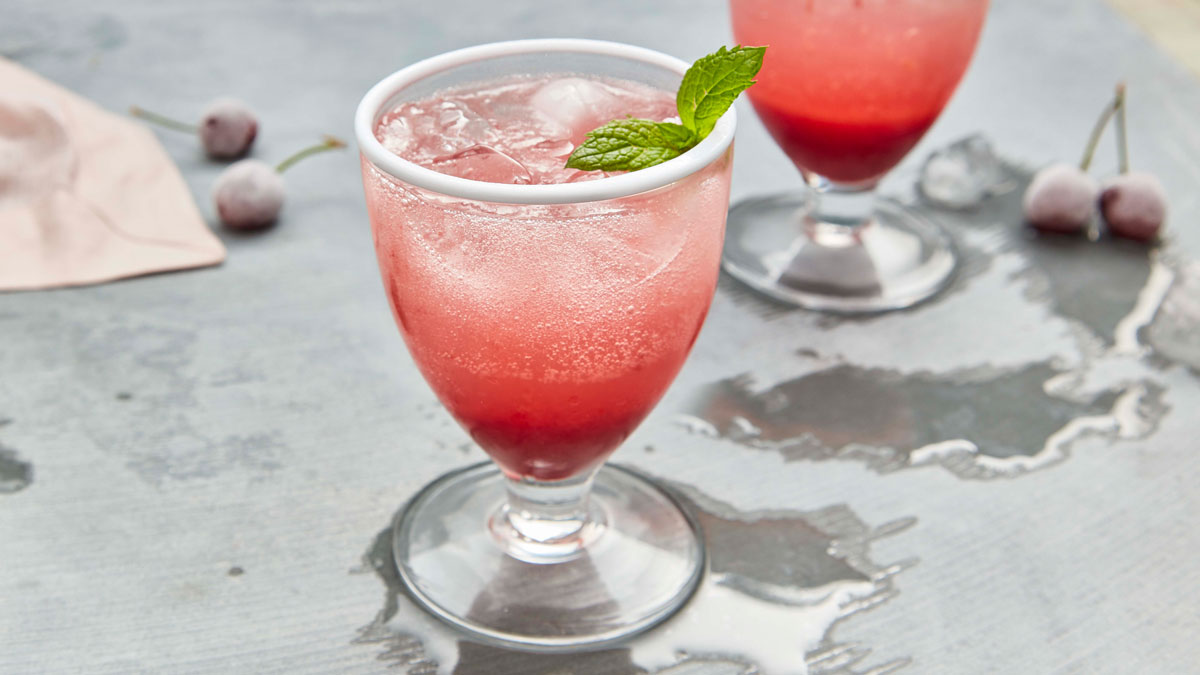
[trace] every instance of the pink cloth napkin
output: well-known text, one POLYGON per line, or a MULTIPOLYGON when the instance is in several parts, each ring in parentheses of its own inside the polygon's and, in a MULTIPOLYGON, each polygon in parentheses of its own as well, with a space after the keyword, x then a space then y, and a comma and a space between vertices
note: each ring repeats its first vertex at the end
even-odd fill
POLYGON ((152 133, 139 124, 111 113, 9 61, 0 58, 0 290, 34 289, 98 283, 125 277, 218 264, 225 258, 225 249, 204 222, 178 170, 152 133))

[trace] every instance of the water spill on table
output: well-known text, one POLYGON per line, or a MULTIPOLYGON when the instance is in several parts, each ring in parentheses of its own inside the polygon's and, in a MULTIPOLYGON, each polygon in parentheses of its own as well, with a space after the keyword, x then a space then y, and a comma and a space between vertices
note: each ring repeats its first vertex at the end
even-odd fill
MULTIPOLYGON (((765 673, 848 673, 868 659, 871 649, 837 643, 830 634, 835 623, 889 601, 898 594, 891 578, 916 563, 914 559, 883 565, 870 560, 870 542, 906 530, 917 522, 911 518, 903 518, 872 528, 841 504, 810 511, 785 510, 742 512, 691 487, 676 484, 675 490, 699 517, 710 553, 708 574, 696 596, 674 619, 630 643, 634 663, 659 669, 678 662, 678 653, 694 656, 744 655, 765 673)), ((906 658, 872 665, 887 669, 904 665, 906 658)))
POLYGON ((391 550, 391 527, 380 532, 364 556, 360 572, 373 571, 385 585, 384 606, 361 632, 356 643, 383 646, 377 658, 412 675, 426 675, 438 672, 541 675, 570 672, 626 674, 649 672, 674 675, 732 675, 752 672, 838 674, 890 672, 908 663, 904 658, 870 664, 870 648, 839 643, 831 636, 834 625, 855 614, 875 607, 898 595, 892 577, 917 562, 913 559, 887 564, 871 560, 871 541, 901 532, 916 523, 909 517, 870 527, 844 504, 808 511, 783 510, 744 512, 685 485, 671 485, 678 497, 698 515, 709 551, 709 567, 699 590, 681 612, 660 626, 620 646, 581 654, 539 656, 466 641, 411 603, 403 591, 391 550))
POLYGON ((1164 413, 1160 386, 1146 380, 1072 397, 1070 392, 1047 392, 1047 384, 1066 372, 1049 363, 1035 363, 1010 372, 983 368, 941 375, 866 368, 843 364, 759 389, 747 375, 716 382, 698 392, 679 419, 685 428, 698 433, 724 438, 750 448, 777 451, 791 461, 836 459, 860 461, 881 474, 935 462, 962 478, 983 479, 1015 476, 1059 462, 1067 456, 1071 443, 1088 434, 1099 434, 1117 438, 1142 437, 1153 430, 1164 413))
POLYGON ((1018 276, 1027 282, 1027 295, 1032 301, 1048 303, 1056 315, 1079 322, 1109 345, 1114 342, 1117 325, 1137 306, 1140 295, 1151 275, 1153 249, 1142 243, 1115 239, 1094 243, 1078 237, 1041 236, 1026 231, 1016 234, 1015 244, 1029 264, 1018 276))
MULTIPOLYGON (((976 201, 959 210, 937 207, 927 199, 912 206, 943 222, 960 240, 960 272, 951 287, 929 304, 939 303, 969 287, 1000 256, 1013 256, 1018 263, 1009 280, 1023 297, 1069 324, 1077 350, 1077 363, 1036 362, 1003 371, 987 365, 941 374, 870 368, 842 363, 788 381, 759 383, 746 374, 713 383, 694 394, 678 421, 689 431, 727 439, 743 446, 780 452, 790 460, 857 460, 882 473, 935 463, 963 478, 982 479, 1017 476, 1061 462, 1078 439, 1098 435, 1113 439, 1141 439, 1153 433, 1168 409, 1160 373, 1149 365, 1166 367, 1179 363, 1200 373, 1200 264, 1180 261, 1165 247, 1104 236, 1100 239, 1039 234, 1024 224, 1020 202, 1032 170, 999 160, 994 181, 1004 189, 986 189, 976 201), (1099 377, 1105 381, 1086 390, 1079 383, 1099 377)), ((768 321, 789 313, 767 301, 753 302, 728 282, 721 289, 768 321)), ((813 325, 831 331, 849 322, 873 322, 881 317, 819 316, 813 325)), ((821 356, 796 344, 798 357, 820 361, 821 356)))
MULTIPOLYGON (((21 459, 15 450, 0 446, 0 494, 15 493, 28 487, 33 481, 34 473, 32 464, 21 459)), ((0 420, 1 427, 6 420, 0 420)))
POLYGON ((1138 331, 1138 336, 1151 350, 1156 359, 1166 364, 1179 363, 1189 368, 1193 373, 1200 373, 1200 263, 1192 263, 1177 272, 1170 287, 1152 319, 1138 331))

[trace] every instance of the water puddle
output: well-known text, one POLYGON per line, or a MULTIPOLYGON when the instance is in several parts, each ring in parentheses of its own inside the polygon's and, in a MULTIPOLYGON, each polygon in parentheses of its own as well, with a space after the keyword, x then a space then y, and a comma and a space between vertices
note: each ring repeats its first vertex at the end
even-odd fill
POLYGON ((785 510, 742 512, 684 485, 673 485, 676 494, 698 514, 710 553, 709 568, 697 594, 679 614, 660 626, 622 646, 580 654, 538 656, 465 641, 411 603, 404 593, 392 559, 390 527, 379 533, 356 572, 374 572, 385 585, 384 606, 354 641, 383 648, 377 658, 410 675, 439 673, 505 675, 546 675, 581 672, 654 673, 665 675, 747 675, 751 673, 835 675, 890 672, 909 663, 905 658, 870 664, 870 648, 836 642, 832 634, 835 625, 857 613, 876 607, 898 595, 893 576, 917 563, 915 559, 889 564, 875 563, 870 556, 871 541, 903 531, 917 522, 909 517, 871 528, 843 504, 810 511, 785 510))
MULTIPOLYGON (((698 593, 677 617, 630 643, 633 662, 648 668, 663 668, 695 658, 745 657, 766 673, 844 673, 870 656, 869 648, 838 643, 830 631, 839 621, 887 602, 898 594, 892 577, 916 563, 915 559, 884 565, 872 561, 868 555, 871 541, 901 532, 915 524, 915 518, 900 519, 871 528, 843 504, 805 512, 787 510, 742 512, 686 486, 674 485, 675 490, 699 517, 710 550, 709 571, 698 593)), ((906 665, 906 658, 873 665, 878 673, 906 665)))
POLYGON ((1110 347, 1116 343, 1118 326, 1137 308, 1153 270, 1153 248, 1129 240, 1109 239, 1093 243, 1081 238, 1056 236, 1039 236, 1027 229, 1014 233, 1015 247, 1029 264, 1014 276, 1025 282, 1025 296, 1036 302, 1047 304, 1053 313, 1081 325, 1110 347))
POLYGON ((881 473, 936 463, 965 480, 1013 477, 1063 461, 1075 441, 1091 434, 1124 439, 1141 438, 1153 432, 1167 409, 1162 402, 1163 387, 1149 381, 1126 383, 1086 394, 1072 391, 1070 386, 1057 386, 1068 372, 1048 363, 1034 363, 1009 372, 985 368, 941 375, 866 368, 841 364, 759 390, 747 375, 720 381, 699 390, 678 421, 691 432, 727 439, 750 448, 777 451, 790 461, 856 460, 881 473))
POLYGON ((1137 336, 1152 352, 1154 358, 1164 364, 1179 363, 1189 368, 1193 373, 1200 374, 1200 263, 1194 263, 1183 267, 1175 274, 1171 284, 1151 320, 1137 329, 1137 336))
POLYGON ((31 463, 21 460, 15 450, 0 446, 0 494, 8 494, 17 492, 26 488, 33 482, 34 471, 31 463))

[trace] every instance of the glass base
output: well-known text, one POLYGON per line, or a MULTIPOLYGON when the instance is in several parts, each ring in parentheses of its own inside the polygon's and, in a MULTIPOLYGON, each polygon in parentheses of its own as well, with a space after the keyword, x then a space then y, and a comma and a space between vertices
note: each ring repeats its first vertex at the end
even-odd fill
POLYGON ((605 464, 596 475, 589 502, 595 521, 583 547, 570 556, 550 562, 526 555, 513 557, 502 524, 507 494, 505 478, 491 462, 452 472, 431 483, 413 498, 398 517, 394 529, 393 546, 399 574, 413 598, 433 614, 482 642, 529 651, 555 652, 599 647, 648 629, 667 618, 688 600, 702 576, 705 555, 698 525, 667 493, 628 469, 605 464))
POLYGON ((877 199, 870 219, 859 227, 805 219, 814 204, 811 197, 803 192, 748 199, 737 203, 729 212, 722 265, 730 275, 776 300, 811 309, 850 314, 878 312, 909 307, 930 297, 949 284, 956 266, 955 248, 948 234, 930 220, 893 200, 877 199))

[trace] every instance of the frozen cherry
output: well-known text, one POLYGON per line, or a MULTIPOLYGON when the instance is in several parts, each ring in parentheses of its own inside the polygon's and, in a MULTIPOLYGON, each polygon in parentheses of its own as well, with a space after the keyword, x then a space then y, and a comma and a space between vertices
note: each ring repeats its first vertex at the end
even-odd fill
POLYGON ((1133 172, 1120 175, 1106 182, 1100 198, 1100 210, 1109 229, 1115 235, 1140 241, 1151 241, 1156 238, 1166 217, 1167 207, 1166 191, 1156 176, 1143 172, 1133 172))
POLYGON ((1098 143, 1111 118, 1124 107, 1124 85, 1117 86, 1116 95, 1105 107, 1095 124, 1090 135, 1081 161, 1078 167, 1063 163, 1057 163, 1043 169, 1037 173, 1025 192, 1023 206, 1026 219, 1030 224, 1041 231, 1063 233, 1078 233, 1087 231, 1093 222, 1100 185, 1087 173, 1098 143))
POLYGON ((199 126, 198 131, 202 144, 207 154, 212 157, 222 159, 236 158, 245 154, 253 143, 257 134, 258 124, 256 117, 247 105, 238 100, 230 98, 221 98, 212 102, 206 109, 199 126))
POLYGON ((213 197, 220 220, 229 226, 238 229, 258 229, 274 222, 283 204, 285 191, 283 179, 278 170, 263 162, 251 158, 234 163, 221 173, 213 187, 213 197))
POLYGON ((1143 172, 1130 172, 1128 145, 1126 137, 1125 89, 1123 84, 1118 86, 1117 95, 1120 100, 1116 121, 1120 175, 1107 181, 1100 200, 1100 208, 1109 229, 1115 235, 1145 242, 1155 240, 1166 218, 1167 202, 1165 191, 1160 181, 1154 175, 1143 172))
POLYGON ((1043 169, 1037 173, 1024 194, 1023 207, 1026 220, 1037 230, 1060 233, 1077 233, 1085 231, 1093 220, 1099 187, 1096 181, 1077 167, 1063 163, 1057 163, 1043 169))
POLYGON ((134 106, 130 110, 132 115, 170 129, 198 135, 207 155, 218 159, 232 159, 246 154, 257 136, 258 124, 256 117, 246 104, 231 98, 220 98, 209 104, 199 125, 189 124, 134 106))
POLYGON ((275 221, 283 205, 285 194, 284 182, 281 174, 297 162, 313 154, 346 146, 344 141, 327 135, 321 143, 304 149, 289 157, 275 167, 254 159, 247 159, 236 162, 222 172, 213 187, 213 197, 220 220, 228 226, 237 229, 256 229, 264 227, 275 221))

